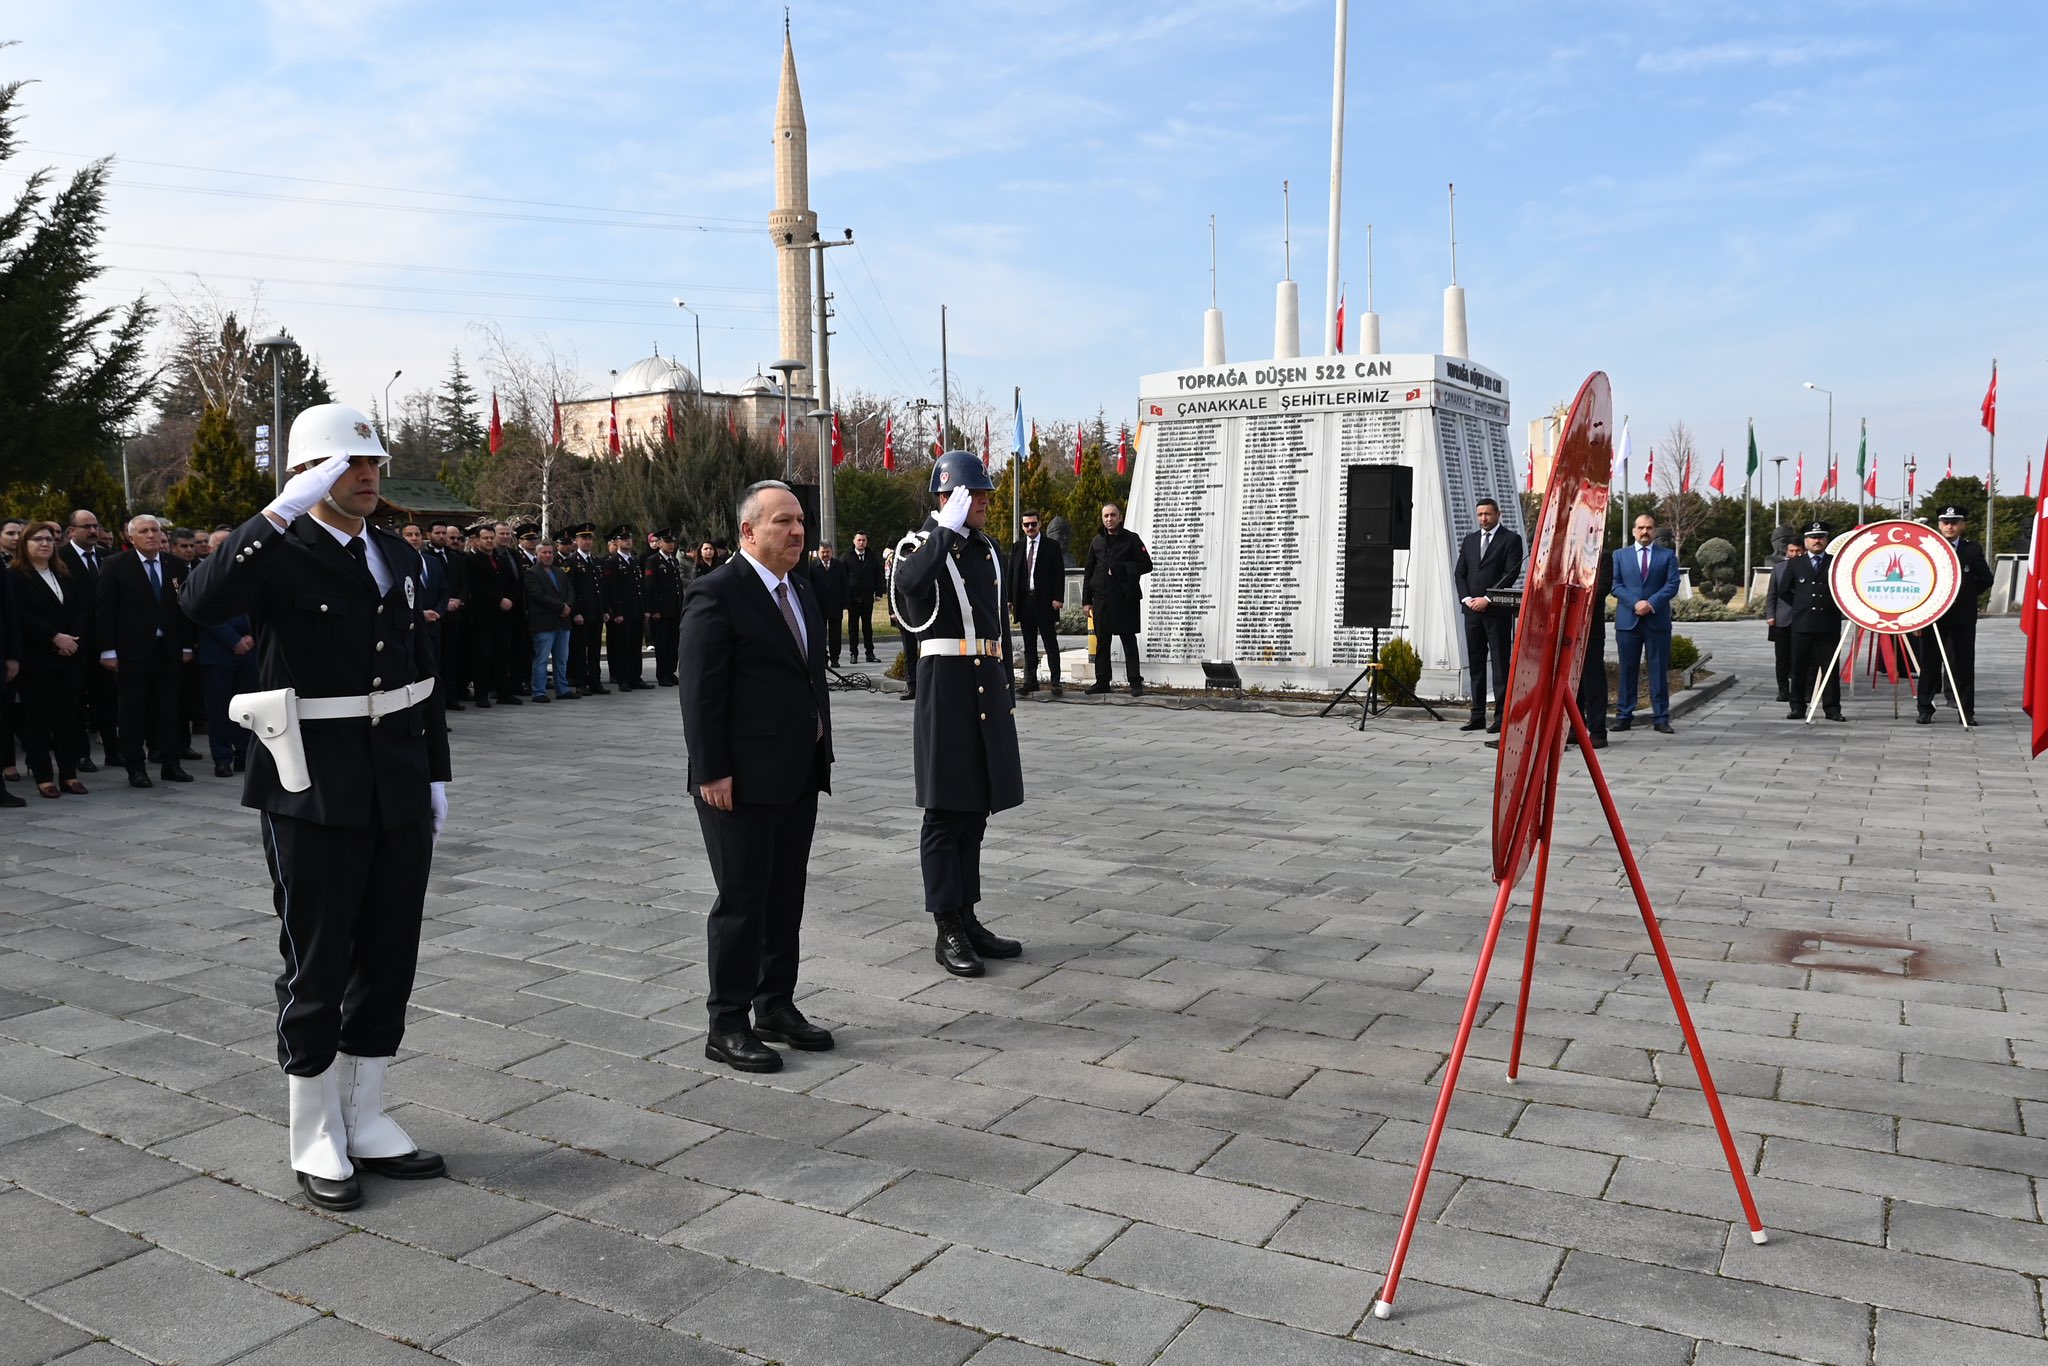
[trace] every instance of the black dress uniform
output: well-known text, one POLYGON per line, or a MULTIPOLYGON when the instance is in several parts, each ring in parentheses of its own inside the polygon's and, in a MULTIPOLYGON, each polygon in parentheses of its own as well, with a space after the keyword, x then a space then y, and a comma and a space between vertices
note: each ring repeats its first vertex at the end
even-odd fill
POLYGON ((642 678, 642 642, 643 616, 640 567, 629 554, 615 552, 604 557, 600 565, 600 583, 602 606, 606 621, 606 652, 612 685, 622 692, 647 687, 642 678))
POLYGON ((924 544, 894 569, 896 597, 917 623, 931 620, 919 633, 914 744, 916 802, 925 812, 919 846, 927 906, 939 929, 938 961, 957 975, 980 975, 980 956, 1012 956, 1021 951, 1014 941, 999 940, 980 925, 973 908, 980 899, 980 850, 990 814, 1022 804, 1023 786, 1017 734, 1005 587, 999 548, 985 534, 970 529, 955 533, 927 517, 924 544))
POLYGON ((465 578, 470 597, 465 599, 463 653, 476 706, 487 709, 497 688, 502 634, 509 628, 510 618, 499 605, 503 596, 496 554, 480 547, 465 552, 465 578))
MULTIPOLYGON (((1809 548, 1809 553, 1792 563, 1785 576, 1791 609, 1793 700, 1786 719, 1802 719, 1811 703, 1821 670, 1828 671, 1821 700, 1827 719, 1842 721, 1839 671, 1828 667, 1840 637, 1843 618, 1828 582, 1832 556, 1809 548)), ((1810 538, 1832 536, 1825 524, 1816 522, 1805 533, 1810 538)))
MULTIPOLYGON (((680 564, 674 556, 656 548, 642 558, 642 602, 654 654, 656 682, 659 686, 676 686, 680 614, 685 585, 680 564)), ((673 542, 673 535, 658 532, 658 540, 673 542)))
MULTIPOLYGON (((1945 649, 1948 667, 1947 688, 1963 719, 1976 725, 1974 698, 1974 658, 1979 595, 1993 587, 1994 575, 1982 546, 1958 535, 1951 543, 1959 558, 1961 575, 1957 598, 1930 629, 1940 635, 1939 645, 1923 629, 1914 645, 1919 673, 1916 722, 1931 724, 1935 700, 1941 694, 1944 679, 1943 654, 1945 649)), ((1964 515, 1958 506, 1942 509, 1942 521, 1960 521, 1964 515)))
MULTIPOLYGON (((573 549, 561 562, 569 579, 572 614, 569 678, 572 685, 587 695, 605 693, 600 662, 604 623, 604 614, 598 558, 573 549), (573 623, 576 616, 583 618, 581 624, 573 623)), ((574 535, 590 534, 593 528, 587 523, 571 530, 574 535)))

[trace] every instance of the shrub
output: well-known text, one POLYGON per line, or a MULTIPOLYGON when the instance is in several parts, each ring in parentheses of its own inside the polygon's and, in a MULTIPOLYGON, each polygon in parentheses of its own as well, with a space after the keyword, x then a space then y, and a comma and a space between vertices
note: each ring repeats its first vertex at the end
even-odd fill
POLYGON ((1415 700, 1415 691, 1420 679, 1422 664, 1418 653, 1405 638, 1397 636, 1379 648, 1379 660, 1382 666, 1382 689, 1388 701, 1398 705, 1411 705, 1415 700))
POLYGON ((1673 620, 1690 622, 1742 620, 1744 614, 1697 593, 1693 598, 1678 600, 1673 603, 1673 620))
POLYGON ((1685 673, 1698 665, 1701 659, 1701 654, 1695 642, 1688 636, 1681 634, 1674 634, 1671 641, 1670 666, 1673 671, 1685 673))

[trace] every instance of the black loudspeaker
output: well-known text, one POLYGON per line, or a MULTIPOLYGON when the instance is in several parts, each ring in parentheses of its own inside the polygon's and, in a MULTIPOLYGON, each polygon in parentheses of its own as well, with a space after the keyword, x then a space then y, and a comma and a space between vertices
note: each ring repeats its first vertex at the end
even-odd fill
POLYGON ((1413 470, 1408 466, 1393 464, 1352 465, 1347 471, 1347 551, 1355 547, 1380 547, 1399 550, 1409 549, 1413 506, 1413 470))
POLYGON ((1392 627, 1394 551, 1409 549, 1412 514, 1413 471, 1404 465, 1354 465, 1347 470, 1347 488, 1342 623, 1347 628, 1392 627))
POLYGON ((819 520, 818 497, 818 485, 811 483, 795 483, 790 486, 799 502, 804 515, 806 532, 805 545, 806 556, 815 551, 820 543, 821 524, 819 520))

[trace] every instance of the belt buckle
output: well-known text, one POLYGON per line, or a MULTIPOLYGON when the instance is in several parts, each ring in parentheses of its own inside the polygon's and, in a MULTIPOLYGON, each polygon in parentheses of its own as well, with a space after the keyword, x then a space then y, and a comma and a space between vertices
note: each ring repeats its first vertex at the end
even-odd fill
POLYGON ((366 695, 366 714, 373 724, 379 719, 378 700, 385 692, 380 689, 374 689, 366 695))

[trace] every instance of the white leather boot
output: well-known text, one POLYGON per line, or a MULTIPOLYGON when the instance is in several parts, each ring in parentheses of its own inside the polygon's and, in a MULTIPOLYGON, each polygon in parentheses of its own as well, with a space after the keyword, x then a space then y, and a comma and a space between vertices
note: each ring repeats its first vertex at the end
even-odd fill
POLYGON ((355 1157, 383 1158, 407 1155, 418 1147, 398 1124, 384 1113, 384 1081, 391 1057, 366 1058, 340 1053, 336 1064, 340 1077, 340 1111, 346 1127, 348 1153, 355 1157))
POLYGON ((289 1093, 289 1139, 292 1168, 299 1173, 329 1181, 343 1181, 353 1177, 354 1169, 347 1154, 347 1137, 336 1064, 314 1078, 287 1074, 289 1093))

